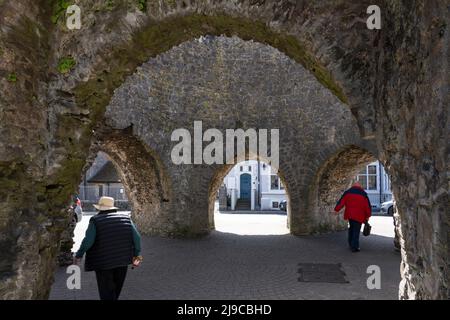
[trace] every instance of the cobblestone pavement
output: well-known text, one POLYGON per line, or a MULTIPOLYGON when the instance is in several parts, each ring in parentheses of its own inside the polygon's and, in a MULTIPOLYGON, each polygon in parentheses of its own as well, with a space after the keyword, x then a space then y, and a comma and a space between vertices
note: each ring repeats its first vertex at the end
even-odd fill
MULTIPOLYGON (((241 215, 216 213, 216 228, 222 231, 214 231, 209 236, 198 239, 170 239, 158 237, 143 237, 143 251, 144 261, 142 266, 134 270, 130 269, 120 299, 397 299, 399 280, 400 254, 394 250, 392 217, 380 216, 372 217, 373 234, 369 237, 361 237, 361 253, 351 253, 347 248, 345 231, 325 235, 298 237, 287 234, 285 215, 241 215), (299 282, 298 263, 341 263, 349 283, 344 284, 330 283, 313 283, 299 282), (366 273, 367 267, 375 264, 381 267, 381 289, 368 290, 366 284, 369 274, 366 273), (255 235, 259 229, 260 235, 255 235), (246 229, 242 228, 245 223, 246 229)), ((55 275, 55 281, 49 299, 98 299, 94 272, 82 273, 82 286, 80 290, 69 290, 66 286, 67 275, 64 268, 59 268, 55 275)), ((88 223, 89 215, 83 219, 84 230, 88 223)), ((78 238, 82 237, 83 230, 77 230, 78 238)))

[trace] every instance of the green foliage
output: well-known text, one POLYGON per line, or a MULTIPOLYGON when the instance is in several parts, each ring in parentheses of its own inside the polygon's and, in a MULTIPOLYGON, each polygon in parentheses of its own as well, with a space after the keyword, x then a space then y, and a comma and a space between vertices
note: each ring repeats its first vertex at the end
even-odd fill
POLYGON ((115 2, 115 0, 106 0, 105 8, 108 10, 110 10, 110 11, 114 9, 116 5, 115 2))
POLYGON ((65 74, 69 72, 76 64, 76 61, 71 57, 63 57, 65 58, 61 58, 58 64, 58 71, 63 74, 65 74))
POLYGON ((16 73, 13 72, 9 74, 8 73, 7 80, 10 82, 15 83, 17 81, 17 77, 16 73))
POLYGON ((146 12, 147 8, 147 0, 137 0, 138 9, 143 12, 146 12))
POLYGON ((66 0, 57 0, 54 6, 53 14, 51 17, 51 21, 55 24, 56 24, 61 16, 61 15, 65 15, 64 14, 67 9, 71 4, 66 0))

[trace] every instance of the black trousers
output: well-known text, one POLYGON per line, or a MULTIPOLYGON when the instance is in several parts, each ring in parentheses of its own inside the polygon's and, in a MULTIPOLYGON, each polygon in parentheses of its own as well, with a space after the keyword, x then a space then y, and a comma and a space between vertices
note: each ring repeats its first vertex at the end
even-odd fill
POLYGON ((128 267, 126 266, 125 266, 107 270, 95 270, 100 299, 103 300, 118 300, 126 277, 128 267))
POLYGON ((348 239, 348 241, 350 248, 354 250, 359 249, 359 239, 361 227, 362 224, 360 222, 353 220, 349 220, 348 239))

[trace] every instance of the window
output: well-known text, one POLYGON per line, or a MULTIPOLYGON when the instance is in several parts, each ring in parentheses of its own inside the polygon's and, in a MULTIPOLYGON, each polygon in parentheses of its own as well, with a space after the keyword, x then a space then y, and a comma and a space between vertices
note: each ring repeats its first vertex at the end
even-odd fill
POLYGON ((377 170, 376 165, 367 165, 362 171, 361 170, 357 176, 357 180, 361 183, 362 187, 367 190, 377 190, 377 170))
POLYGON ((248 171, 251 172, 252 170, 251 171, 252 167, 250 166, 248 166, 248 171))
POLYGON ((275 209, 279 208, 279 202, 272 202, 272 208, 276 208, 275 209))
POLYGON ((367 177, 364 173, 364 175, 360 175, 358 176, 358 180, 361 184, 364 189, 367 189, 367 177))
POLYGON ((240 166, 240 170, 242 173, 243 170, 243 166, 240 166))
POLYGON ((277 175, 273 174, 271 176, 271 190, 284 190, 285 188, 281 181, 281 180, 277 175))
POLYGON ((276 175, 271 175, 271 190, 279 190, 279 177, 276 175))
POLYGON ((368 190, 377 190, 377 176, 375 175, 369 175, 368 178, 368 190))

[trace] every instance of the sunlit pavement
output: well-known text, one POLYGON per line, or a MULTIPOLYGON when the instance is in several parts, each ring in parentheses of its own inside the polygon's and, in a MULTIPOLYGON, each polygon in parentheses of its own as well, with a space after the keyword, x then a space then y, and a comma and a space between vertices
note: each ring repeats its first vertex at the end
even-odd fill
MULTIPOLYGON (((197 239, 172 239, 157 237, 143 237, 143 255, 145 260, 140 268, 129 271, 123 290, 121 299, 397 299, 400 276, 399 272, 400 254, 394 250, 393 243, 394 231, 392 217, 386 216, 375 216, 371 218, 372 235, 368 237, 361 236, 361 253, 352 253, 347 249, 346 232, 340 232, 316 236, 296 237, 289 234, 286 225, 286 215, 274 214, 254 215, 256 214, 215 213, 216 231, 205 237, 197 239), (298 263, 341 263, 349 284, 298 282, 298 263), (367 270, 368 265, 378 265, 381 270, 381 289, 368 290, 366 283, 368 277, 367 270)), ((98 299, 94 272, 82 273, 82 286, 80 290, 69 290, 66 286, 67 273, 65 268, 59 268, 55 275, 55 282, 52 288, 50 299, 98 299)), ((75 241, 74 250, 78 249, 91 215, 85 215, 75 230, 75 241)))

